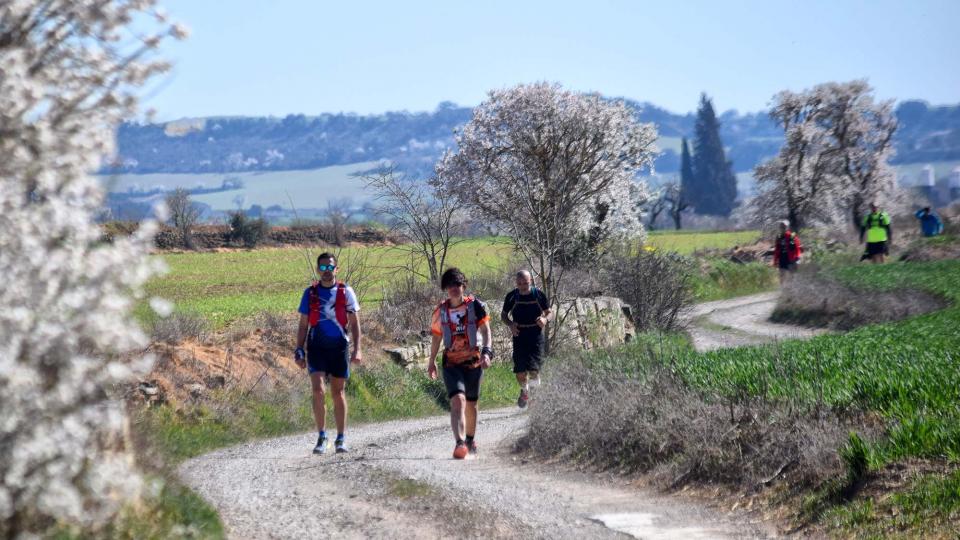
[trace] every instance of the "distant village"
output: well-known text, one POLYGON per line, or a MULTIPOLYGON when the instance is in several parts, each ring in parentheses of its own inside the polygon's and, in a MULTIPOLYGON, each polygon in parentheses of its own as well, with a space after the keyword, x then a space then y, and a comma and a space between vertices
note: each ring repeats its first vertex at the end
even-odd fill
POLYGON ((928 200, 935 206, 946 206, 960 199, 960 165, 956 166, 947 174, 938 178, 936 169, 934 165, 928 164, 922 167, 919 173, 908 173, 899 175, 898 180, 901 187, 913 187, 915 192, 928 200))

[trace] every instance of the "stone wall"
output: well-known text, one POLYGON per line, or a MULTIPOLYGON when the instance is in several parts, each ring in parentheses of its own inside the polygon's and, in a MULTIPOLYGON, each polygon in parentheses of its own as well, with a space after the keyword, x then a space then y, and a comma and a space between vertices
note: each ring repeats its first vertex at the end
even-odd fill
MULTIPOLYGON (((557 307, 556 319, 552 324, 555 331, 559 331, 558 343, 560 347, 587 350, 610 347, 625 343, 633 337, 634 329, 631 320, 630 308, 617 297, 596 297, 594 298, 578 298, 560 303, 557 307)), ((508 328, 501 322, 499 317, 502 306, 501 301, 488 301, 487 306, 491 316, 494 348, 498 360, 509 362, 512 356, 512 339, 508 328)), ((429 337, 425 341, 411 345, 384 349, 395 363, 405 367, 425 369, 428 361, 430 342, 429 337)))
MULTIPOLYGON (((273 226, 261 244, 269 246, 296 245, 334 245, 336 240, 330 227, 312 226, 292 228, 281 226, 273 226)), ((230 227, 226 225, 205 225, 194 228, 191 236, 196 249, 210 249, 243 246, 230 241, 230 227)), ((365 227, 350 229, 344 233, 344 243, 378 244, 391 243, 397 240, 384 231, 365 227)), ((157 248, 164 250, 183 248, 180 236, 174 228, 164 226, 154 238, 157 248)))

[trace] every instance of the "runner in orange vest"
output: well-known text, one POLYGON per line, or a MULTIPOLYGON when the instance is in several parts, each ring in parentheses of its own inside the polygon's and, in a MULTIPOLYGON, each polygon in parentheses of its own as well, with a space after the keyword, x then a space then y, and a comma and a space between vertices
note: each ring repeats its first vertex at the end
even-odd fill
POLYGON ((451 425, 456 442, 453 457, 458 460, 477 453, 476 432, 481 381, 484 369, 490 366, 493 358, 491 329, 485 304, 472 296, 466 295, 467 279, 458 268, 448 268, 441 277, 441 287, 449 296, 433 311, 431 328, 432 338, 428 369, 430 379, 436 379, 438 375, 436 360, 442 343, 443 347, 442 365, 443 378, 451 404, 451 425))

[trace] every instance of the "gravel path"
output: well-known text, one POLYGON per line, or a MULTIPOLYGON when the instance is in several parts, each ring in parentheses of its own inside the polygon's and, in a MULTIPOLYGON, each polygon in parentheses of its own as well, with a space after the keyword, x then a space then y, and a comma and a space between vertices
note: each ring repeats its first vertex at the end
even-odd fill
POLYGON ((457 462, 451 458, 453 446, 447 416, 360 426, 349 431, 350 454, 314 456, 310 453, 315 437, 312 433, 250 443, 214 452, 183 463, 179 471, 182 479, 217 507, 231 538, 316 538, 320 537, 391 538, 487 537, 580 538, 737 538, 765 536, 763 531, 705 509, 623 483, 590 475, 553 471, 549 466, 527 463, 509 450, 526 423, 525 414, 513 408, 482 412, 478 435, 481 457, 457 462))
MULTIPOLYGON (((738 515, 724 515, 684 501, 611 478, 568 472, 546 464, 528 463, 510 451, 526 424, 526 415, 514 408, 482 412, 478 436, 481 457, 462 461, 451 459, 453 444, 447 416, 357 426, 347 431, 351 453, 312 456, 313 433, 254 442, 216 451, 183 463, 178 472, 183 481, 216 506, 231 538, 409 538, 478 537, 695 539, 700 538, 754 538, 770 536, 771 531, 751 524, 738 515)), ((766 322, 776 300, 776 292, 699 305, 689 314, 694 344, 701 350, 813 335, 812 331, 766 322)))
POLYGON ((693 308, 688 315, 691 325, 688 331, 697 350, 703 351, 721 348, 766 343, 787 339, 810 338, 825 331, 767 322, 775 307, 779 292, 771 292, 700 304, 693 308))

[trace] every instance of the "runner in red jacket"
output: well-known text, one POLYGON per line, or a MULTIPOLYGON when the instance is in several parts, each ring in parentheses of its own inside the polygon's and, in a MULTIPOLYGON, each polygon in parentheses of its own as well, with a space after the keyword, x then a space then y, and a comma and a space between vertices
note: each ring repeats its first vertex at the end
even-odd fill
POLYGON ((773 259, 773 266, 778 267, 781 286, 786 280, 789 272, 795 272, 802 255, 802 246, 799 238, 797 234, 789 229, 789 221, 784 220, 779 223, 779 234, 775 241, 773 259))

